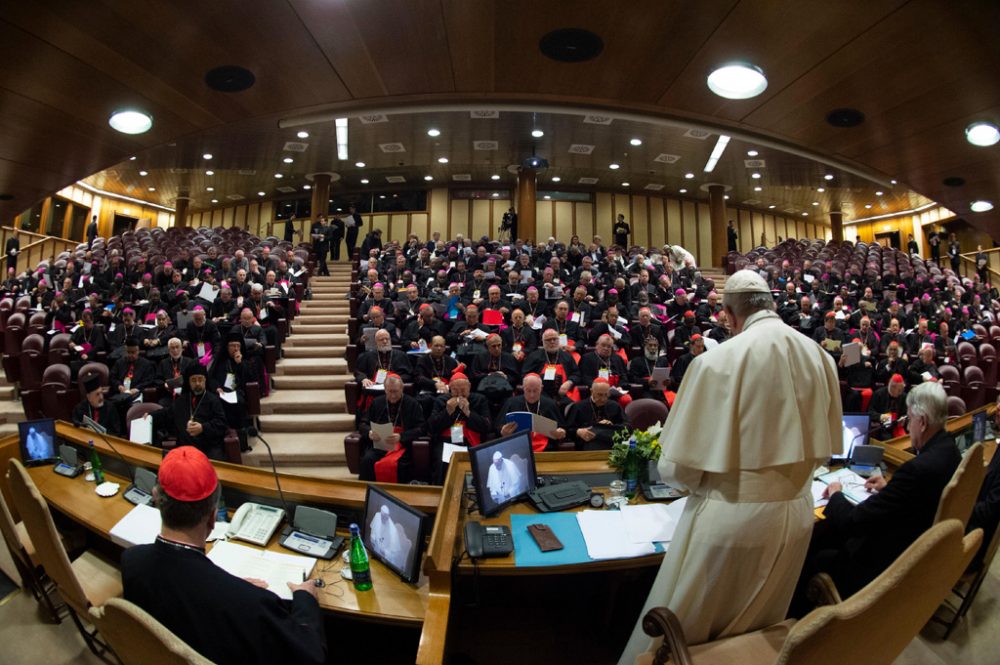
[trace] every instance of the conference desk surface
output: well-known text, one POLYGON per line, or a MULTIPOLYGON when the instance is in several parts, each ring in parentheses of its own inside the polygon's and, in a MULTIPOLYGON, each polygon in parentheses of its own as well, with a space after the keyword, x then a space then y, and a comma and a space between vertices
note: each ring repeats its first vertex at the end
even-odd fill
MULTIPOLYGON (((313 576, 322 578, 325 584, 318 594, 320 606, 329 612, 371 622, 420 626, 424 621, 428 604, 428 577, 422 574, 415 586, 405 583, 396 574, 374 559, 370 562, 374 589, 363 592, 355 591, 352 582, 341 577, 340 570, 344 565, 339 555, 330 561, 317 560, 313 576)), ((29 468, 29 474, 50 506, 104 539, 111 541, 110 531, 134 506, 121 496, 129 483, 128 479, 107 472, 107 480, 119 483, 122 489, 114 497, 102 498, 96 494, 94 482, 85 480, 85 473, 71 479, 54 473, 51 465, 29 468)), ((135 457, 151 457, 149 466, 155 469, 160 460, 160 451, 116 440, 114 447, 130 462, 136 462, 135 457)), ((17 436, 0 440, 0 454, 5 469, 7 458, 18 456, 17 436)), ((61 438, 73 441, 79 436, 89 439, 87 432, 60 424, 57 432, 61 438)), ((228 476, 240 475, 245 469, 226 464, 218 464, 219 479, 226 485, 228 476)), ((242 489, 251 494, 274 486, 272 473, 263 475, 271 480, 258 487, 244 483, 242 489)), ((352 500, 364 504, 365 483, 356 483, 362 487, 354 488, 352 500)), ((290 553, 278 544, 278 530, 266 549, 284 553, 290 553)), ((332 487, 325 493, 337 495, 352 488, 332 487)), ((281 483, 295 486, 294 476, 284 476, 281 483)), ((102 455, 114 454, 102 448, 103 444, 94 440, 102 455)), ((233 541, 248 547, 256 546, 242 541, 233 541)), ((399 486, 400 494, 410 486, 399 486)), ((339 484, 335 481, 315 481, 322 483, 339 484)), ((389 490, 396 494, 395 485, 389 490)), ((286 489, 286 496, 292 497, 286 489)))

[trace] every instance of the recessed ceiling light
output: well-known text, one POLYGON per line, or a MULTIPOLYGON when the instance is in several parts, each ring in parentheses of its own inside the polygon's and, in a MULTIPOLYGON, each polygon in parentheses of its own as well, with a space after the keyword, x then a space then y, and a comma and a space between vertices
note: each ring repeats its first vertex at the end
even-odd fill
POLYGON ((215 188, 213 187, 208 187, 207 186, 206 191, 213 192, 215 188))
MULTIPOLYGON (((386 198, 386 194, 385 196, 384 194, 379 196, 380 199, 384 199, 386 198)), ((332 203, 332 200, 331 201, 332 203)))
POLYGON ((428 136, 432 137, 436 137, 440 136, 441 133, 439 129, 434 128, 430 128, 427 132, 428 136))
POLYGON ((621 185, 623 187, 629 187, 630 185, 630 183, 628 182, 622 182, 621 185))
POLYGON ((279 173, 275 173, 274 176, 277 179, 281 179, 284 177, 283 174, 279 173))
POLYGON ((755 173, 757 172, 753 173, 752 172, 751 177, 754 179, 759 179, 763 176, 759 173, 755 173))
POLYGON ((304 191, 305 190, 311 190, 311 185, 306 184, 306 185, 303 186, 304 191))
POLYGON ((834 176, 831 174, 827 174, 823 176, 825 180, 830 181, 834 179, 834 176))
POLYGON ((152 126, 152 116, 143 112, 134 110, 123 110, 113 113, 109 119, 109 125, 115 130, 125 134, 135 135, 147 132, 152 126))
POLYGON ((821 192, 819 193, 825 192, 825 188, 821 187, 818 187, 817 190, 817 192, 821 192))
POLYGON ((210 170, 206 170, 205 173, 206 176, 212 176, 214 175, 214 171, 210 170))
POLYGON ((875 192, 875 193, 877 196, 881 196, 885 193, 883 191, 880 190, 875 192))
POLYGON ((306 131, 300 131, 296 133, 297 138, 304 139, 309 138, 310 134, 306 131))
POLYGON ((767 80, 761 68, 748 63, 734 62, 720 66, 707 76, 707 84, 710 90, 719 96, 729 99, 746 99, 754 97, 762 93, 767 87, 767 80))
POLYGON ((132 156, 128 159, 131 161, 135 161, 137 158, 136 156, 132 156))
POLYGON ((493 192, 491 196, 494 197, 499 197, 499 193, 497 192, 493 192))
POLYGON ((360 180, 361 184, 369 184, 369 179, 365 178, 360 180))
POLYGON ((748 150, 747 152, 747 156, 752 157, 756 157, 760 153, 756 150, 748 150))
POLYGON ((814 206, 818 206, 819 204, 819 202, 814 202, 816 201, 812 202, 813 207, 814 206))
POLYGON ((425 181, 429 181, 433 180, 433 176, 429 175, 425 175, 424 178, 425 181))
POLYGON ((219 202, 219 200, 217 199, 211 199, 211 203, 215 204, 219 202))
POLYGON ((724 200, 729 200, 729 195, 724 195, 724 200))
POLYGON ((263 191, 259 191, 258 193, 257 191, 258 196, 264 196, 267 194, 263 191))
POLYGON ((983 200, 975 200, 970 205, 970 209, 974 212, 987 212, 993 209, 994 207, 993 203, 989 201, 983 200))
POLYGON ((553 176, 552 178, 552 182, 560 182, 561 180, 562 179, 558 176, 553 176))
POLYGON ((149 187, 148 190, 149 191, 151 192, 156 191, 156 188, 154 187, 149 187))
POLYGON ((447 157, 438 157, 437 161, 442 164, 447 164, 449 161, 447 157))
POLYGON ((148 172, 144 170, 140 170, 139 173, 139 175, 144 177, 148 175, 148 172))
POLYGON ((768 206, 768 209, 772 209, 776 208, 776 205, 772 205, 774 204, 768 206))
POLYGON ((758 186, 757 186, 753 188, 755 192, 759 192, 762 191, 762 187, 758 186))
POLYGON ((693 173, 686 173, 684 177, 687 179, 693 179, 695 176, 695 174, 693 173))
POLYGON ((493 174, 492 176, 491 174, 491 180, 498 181, 496 180, 500 180, 501 176, 497 174, 493 174))
POLYGON ((638 146, 642 145, 642 140, 638 138, 634 138, 630 139, 630 144, 633 146, 638 146))
POLYGON ((968 142, 974 145, 982 147, 986 147, 994 145, 1000 141, 1000 129, 995 124, 988 122, 976 122, 968 126, 965 131, 966 138, 968 142))
POLYGON ((547 200, 551 200, 551 196, 549 195, 545 195, 544 194, 543 199, 547 200))
POLYGON ((871 209, 872 207, 872 205, 870 204, 866 204, 864 207, 867 209, 871 209))
POLYGON ((893 179, 889 181, 892 185, 896 185, 898 184, 897 180, 893 179))
POLYGON ((616 170, 620 168, 620 165, 616 163, 611 163, 608 168, 612 170, 616 170))
POLYGON ((203 155, 203 159, 207 160, 211 160, 213 157, 214 156, 210 153, 204 153, 203 155))
POLYGON ((808 216, 808 213, 804 212, 800 214, 803 216, 806 217, 808 216))
POLYGON ((365 162, 359 161, 355 163, 355 166, 358 168, 363 168, 366 166, 365 162))
POLYGON ((544 136, 544 131, 543 131, 539 129, 536 129, 531 132, 532 137, 536 138, 540 138, 544 136))
POLYGON ((284 163, 289 164, 293 163, 294 159, 290 157, 286 157, 282 159, 284 163))
POLYGON ((687 189, 683 188, 678 191, 680 192, 678 193, 685 194, 689 191, 687 189))

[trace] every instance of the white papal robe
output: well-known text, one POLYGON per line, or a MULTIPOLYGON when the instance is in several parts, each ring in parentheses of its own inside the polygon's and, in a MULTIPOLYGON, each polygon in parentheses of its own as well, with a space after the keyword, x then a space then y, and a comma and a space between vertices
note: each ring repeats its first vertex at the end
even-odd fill
POLYGON ((664 482, 684 488, 691 493, 643 610, 619 663, 631 665, 640 653, 660 646, 642 631, 641 619, 651 607, 666 606, 678 616, 690 645, 750 631, 784 620, 807 551, 814 519, 810 487, 813 470, 842 448, 842 410, 836 366, 822 347, 788 326, 773 312, 758 312, 748 317, 741 334, 696 358, 687 371, 661 436, 663 450, 658 467, 664 482))

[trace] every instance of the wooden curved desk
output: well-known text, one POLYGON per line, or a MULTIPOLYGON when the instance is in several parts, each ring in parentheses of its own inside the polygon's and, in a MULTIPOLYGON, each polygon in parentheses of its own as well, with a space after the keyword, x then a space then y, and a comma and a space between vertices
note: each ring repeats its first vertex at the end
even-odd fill
MULTIPOLYGON (((322 577, 327 584, 319 593, 319 603, 324 610, 351 618, 375 622, 418 626, 423 623, 429 603, 429 578, 423 575, 415 586, 407 584, 378 561, 372 560, 373 592, 356 592, 350 582, 340 577, 341 561, 338 557, 331 561, 317 561, 315 576, 322 577)), ((109 542, 111 528, 134 507, 122 497, 122 493, 107 499, 99 497, 94 491, 94 484, 85 480, 83 474, 72 479, 53 473, 51 466, 29 468, 29 473, 50 506, 109 542)), ((333 509, 363 510, 368 483, 319 479, 282 475, 281 484, 288 502, 333 509)), ((118 465, 122 457, 130 464, 157 470, 161 459, 162 450, 111 437, 113 451, 99 436, 60 421, 56 426, 57 437, 63 441, 85 448, 92 439, 106 466, 118 465)), ((279 506, 273 475, 270 471, 214 462, 224 490, 231 489, 279 506)), ((433 515, 437 512, 441 488, 428 486, 384 485, 385 489, 409 504, 433 515)), ((19 456, 18 436, 12 435, 0 439, 0 463, 5 474, 8 460, 19 456)), ((122 484, 122 491, 128 484, 128 478, 108 470, 108 479, 122 484)), ((267 549, 287 553, 273 537, 267 549)), ((0 483, 5 493, 7 483, 0 483)))

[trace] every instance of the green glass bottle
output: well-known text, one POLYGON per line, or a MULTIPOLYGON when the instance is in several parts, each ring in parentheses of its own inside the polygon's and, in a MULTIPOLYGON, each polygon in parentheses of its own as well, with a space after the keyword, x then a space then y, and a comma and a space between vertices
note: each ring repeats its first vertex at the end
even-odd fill
POLYGON ((369 557, 361 537, 359 527, 355 522, 350 525, 351 544, 350 549, 350 566, 355 589, 361 591, 366 591, 372 589, 372 582, 370 568, 369 557))
POLYGON ((96 451, 93 440, 89 440, 89 451, 93 474, 94 474, 95 483, 99 485, 105 482, 102 463, 99 456, 96 451))

